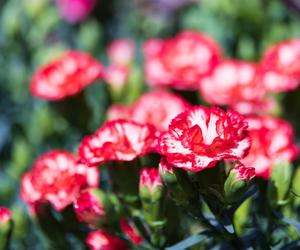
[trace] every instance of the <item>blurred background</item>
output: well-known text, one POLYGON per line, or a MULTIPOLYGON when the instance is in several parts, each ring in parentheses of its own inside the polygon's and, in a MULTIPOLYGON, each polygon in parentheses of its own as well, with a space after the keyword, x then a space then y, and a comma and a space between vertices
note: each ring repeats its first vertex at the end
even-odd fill
MULTIPOLYGON (((11 208, 15 218, 15 229, 13 233, 12 249, 43 249, 43 238, 36 226, 28 217, 26 207, 19 198, 19 179, 39 154, 55 148, 75 150, 83 135, 91 133, 103 123, 109 102, 106 85, 100 83, 89 86, 80 96, 85 106, 78 104, 78 99, 52 103, 31 97, 28 88, 32 74, 37 67, 60 55, 64 51, 71 48, 88 52, 107 65, 106 47, 112 40, 120 38, 132 38, 137 48, 136 68, 138 72, 142 72, 142 68, 137 66, 143 62, 141 51, 142 42, 151 37, 170 37, 182 30, 196 30, 209 34, 221 44, 227 56, 255 61, 259 59, 262 52, 268 45, 289 38, 300 36, 300 0, 294 0, 133 0, 129 1, 119 0, 97 0, 95 6, 81 13, 76 4, 80 0, 0 0, 0 204, 11 208), (66 11, 62 2, 69 2, 71 7, 66 11)), ((279 95, 283 104, 281 116, 291 122, 299 135, 300 122, 297 116, 300 111, 299 90, 292 93, 279 95)))

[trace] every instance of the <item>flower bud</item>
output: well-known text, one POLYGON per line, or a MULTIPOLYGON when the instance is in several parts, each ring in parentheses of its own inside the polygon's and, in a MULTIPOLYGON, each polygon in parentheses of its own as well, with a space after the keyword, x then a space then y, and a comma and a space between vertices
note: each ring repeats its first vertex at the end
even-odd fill
POLYGON ((85 190, 81 192, 77 198, 74 203, 74 210, 76 214, 79 221, 87 223, 94 226, 104 225, 117 219, 120 213, 120 205, 117 199, 114 195, 108 194, 98 189, 94 188, 90 188, 85 190))
POLYGON ((104 79, 107 84, 108 84, 114 102, 120 102, 124 96, 124 92, 126 88, 128 81, 129 73, 129 68, 123 65, 112 65, 105 69, 104 75, 104 79))
POLYGON ((268 188, 267 192, 270 203, 274 206, 280 205, 284 205, 288 202, 287 199, 288 194, 291 183, 292 175, 292 166, 290 163, 286 162, 278 162, 272 166, 271 178, 268 184, 268 188))
POLYGON ((112 42, 109 46, 107 51, 109 59, 113 64, 120 65, 127 65, 131 63, 133 59, 135 51, 134 44, 132 40, 128 39, 120 39, 112 42))
POLYGON ((10 210, 4 207, 0 207, 0 249, 7 249, 7 245, 9 241, 9 237, 12 227, 12 216, 10 210))
POLYGON ((98 230, 92 232, 88 234, 86 241, 87 244, 91 250, 123 250, 128 249, 128 247, 126 243, 113 235, 109 234, 102 230, 98 230))
POLYGON ((238 164, 233 167, 230 171, 229 175, 226 180, 224 186, 224 188, 225 198, 228 203, 234 203, 238 201, 243 195, 249 187, 251 179, 255 178, 255 168, 250 167, 246 167, 242 164, 238 164))
POLYGON ((157 225, 163 223, 162 208, 162 204, 164 192, 163 184, 160 178, 158 168, 145 168, 141 171, 140 178, 139 191, 140 197, 142 201, 143 210, 146 222, 151 226, 155 227, 157 225))
POLYGON ((161 192, 163 185, 159 175, 158 169, 156 168, 146 168, 142 170, 140 177, 140 191, 142 195, 142 197, 144 193, 147 197, 149 193, 151 197, 151 199, 156 199, 161 197, 161 192))
POLYGON ((129 222, 125 219, 121 219, 120 221, 120 225, 121 229, 123 232, 131 242, 135 245, 140 245, 142 243, 143 239, 135 227, 129 222))

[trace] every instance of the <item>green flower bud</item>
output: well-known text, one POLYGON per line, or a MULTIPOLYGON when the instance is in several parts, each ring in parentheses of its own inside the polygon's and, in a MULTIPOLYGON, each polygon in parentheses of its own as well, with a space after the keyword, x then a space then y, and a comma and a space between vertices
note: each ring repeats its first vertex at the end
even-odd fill
POLYGON ((8 247, 9 239, 12 227, 12 216, 10 210, 4 207, 0 207, 0 250, 8 249, 8 247))
POLYGON ((245 193, 249 187, 251 179, 255 178, 255 169, 251 167, 246 167, 242 164, 238 164, 231 169, 229 174, 226 180, 224 186, 225 201, 230 204, 240 201, 239 200, 245 193))
POLYGON ((111 223, 118 220, 120 215, 121 209, 120 205, 117 199, 114 195, 106 193, 98 189, 94 188, 90 188, 81 192, 77 198, 74 203, 74 209, 77 216, 78 220, 95 226, 104 225, 111 223))
POLYGON ((139 192, 142 203, 144 216, 146 221, 150 227, 158 227, 164 224, 163 209, 163 203, 162 205, 164 194, 164 189, 163 184, 160 178, 158 168, 146 168, 142 170, 140 177, 140 185, 139 192))

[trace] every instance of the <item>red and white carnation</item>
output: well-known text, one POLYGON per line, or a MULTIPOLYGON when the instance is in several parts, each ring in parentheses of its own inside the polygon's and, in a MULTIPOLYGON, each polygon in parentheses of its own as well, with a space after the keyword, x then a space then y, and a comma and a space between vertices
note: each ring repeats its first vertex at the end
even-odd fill
POLYGON ((78 163, 78 158, 73 154, 69 152, 61 150, 55 150, 44 154, 35 161, 32 169, 23 176, 21 182, 21 198, 30 206, 36 203, 43 203, 48 202, 57 210, 63 210, 67 205, 71 204, 81 189, 90 186, 98 186, 99 170, 95 168, 88 168, 88 167, 78 163))
POLYGON ((219 161, 223 159, 243 159, 247 154, 251 145, 247 129, 248 125, 243 116, 236 112, 230 110, 226 112, 216 107, 208 108, 201 106, 197 106, 187 111, 183 112, 173 119, 167 132, 163 133, 159 139, 158 147, 158 151, 165 157, 168 162, 176 167, 195 172, 212 167, 219 161))
POLYGON ((81 162, 90 166, 96 166, 102 163, 112 161, 130 161, 142 155, 155 151, 157 142, 156 135, 156 130, 153 126, 140 124, 132 121, 121 120, 107 121, 95 134, 84 138, 79 148, 79 155, 81 159, 81 162))
POLYGON ((295 144, 293 144, 293 130, 290 124, 283 120, 274 117, 268 116, 251 116, 246 119, 249 125, 249 134, 252 140, 252 145, 248 155, 240 161, 246 166, 255 167, 256 176, 266 179, 270 177, 272 165, 279 162, 284 161, 290 162, 296 158, 297 154, 297 148, 295 144))
POLYGON ((215 105, 224 105, 233 107, 237 106, 243 111, 253 110, 252 105, 254 107, 263 102, 263 98, 266 92, 264 86, 258 81, 256 81, 256 77, 258 69, 257 65, 251 62, 234 60, 230 59, 231 60, 226 60, 217 65, 212 74, 205 78, 200 83, 200 92, 202 97, 208 102, 215 105), (251 106, 248 108, 240 108, 246 105, 251 106))
POLYGON ((34 74, 31 81, 30 88, 31 94, 36 97, 48 100, 55 101, 61 100, 67 97, 72 96, 82 91, 86 86, 91 84, 101 77, 103 72, 103 65, 86 53, 78 51, 67 51, 59 58, 39 68, 34 74))
POLYGON ((147 124, 151 124, 155 126, 158 130, 163 131, 167 130, 169 124, 174 117, 180 113, 190 108, 192 106, 181 97, 171 93, 164 90, 155 90, 141 96, 132 106, 130 114, 131 119, 140 123, 147 124))
POLYGON ((201 33, 189 31, 185 31, 172 38, 164 40, 153 39, 148 41, 144 44, 145 66, 145 74, 147 83, 153 86, 169 86, 179 89, 194 90, 198 88, 198 83, 201 78, 210 74, 216 65, 219 63, 222 52, 217 43, 211 38, 201 33))
POLYGON ((300 78, 300 39, 291 39, 274 45, 269 48, 264 54, 261 61, 260 65, 261 69, 260 75, 261 81, 269 91, 276 92, 289 91, 294 89, 299 86, 300 78))

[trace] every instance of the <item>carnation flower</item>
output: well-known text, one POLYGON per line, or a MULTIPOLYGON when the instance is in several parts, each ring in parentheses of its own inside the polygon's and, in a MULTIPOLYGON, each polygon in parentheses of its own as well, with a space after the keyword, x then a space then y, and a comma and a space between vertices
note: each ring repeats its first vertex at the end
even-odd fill
POLYGON ((107 52, 109 59, 112 64, 119 65, 123 65, 125 66, 129 64, 133 59, 135 51, 134 44, 132 40, 128 39, 124 38, 126 39, 121 39, 113 41, 109 46, 107 50, 107 52))
POLYGON ((269 91, 278 92, 293 90, 299 86, 300 78, 300 39, 291 39, 274 45, 269 48, 264 54, 260 64, 261 68, 261 73, 260 77, 262 82, 269 91))
POLYGON ((216 107, 208 108, 201 106, 197 106, 188 111, 183 112, 173 119, 167 132, 163 133, 159 139, 158 150, 161 154, 165 156, 168 162, 176 167, 195 172, 214 166, 219 161, 223 159, 241 159, 247 155, 250 147, 250 140, 247 129, 247 123, 242 115, 236 112, 230 110, 226 112, 216 107))
POLYGON ((62 210, 72 202, 78 194, 81 188, 89 186, 97 185, 99 182, 94 180, 99 178, 99 172, 94 168, 90 169, 83 165, 77 163, 78 159, 76 156, 69 152, 61 150, 55 150, 44 154, 35 161, 32 169, 23 176, 21 182, 21 198, 30 206, 39 203, 49 202, 56 210, 62 210), (89 175, 93 173, 93 178, 89 175))
POLYGON ((96 0, 56 0, 56 3, 60 13, 63 18, 68 22, 72 23, 76 23, 81 21, 85 19, 90 13, 93 9, 96 3, 96 0))
POLYGON ((107 121, 95 134, 84 138, 79 148, 79 155, 81 158, 81 162, 90 166, 95 166, 108 161, 131 161, 142 155, 155 151, 156 143, 156 131, 154 127, 150 125, 144 125, 131 121, 121 120, 107 121))
POLYGON ((126 243, 122 240, 113 235, 109 234, 102 230, 98 230, 92 232, 88 234, 86 241, 87 244, 91 250, 123 250, 128 249, 128 247, 126 243))
POLYGON ((143 239, 135 227, 125 219, 121 219, 120 221, 120 225, 121 229, 123 232, 131 242, 135 245, 140 245, 142 243, 143 239))
POLYGON ((140 123, 146 124, 148 123, 154 125, 158 130, 163 131, 167 130, 170 122, 175 116, 191 107, 190 104, 180 97, 176 95, 163 90, 156 90, 145 94, 141 96, 131 108, 131 119, 132 119, 140 123))
POLYGON ((280 119, 269 116, 251 116, 246 119, 249 125, 249 134, 252 140, 252 145, 248 155, 240 161, 246 166, 250 166, 255 168, 256 176, 266 179, 270 178, 271 169, 272 165, 279 162, 284 161, 290 162, 296 158, 297 154, 297 149, 295 144, 293 144, 293 130, 289 123, 280 119))
POLYGON ((58 59, 53 61, 48 64, 41 67, 34 74, 31 82, 30 89, 32 95, 40 98, 55 101, 61 100, 65 98, 76 94, 82 91, 85 87, 98 79, 102 74, 103 68, 100 62, 94 59, 87 53, 76 51, 67 51, 58 59))
POLYGON ((200 33, 188 31, 178 34, 176 37, 165 40, 160 40, 156 39, 147 41, 144 45, 145 63, 145 69, 146 79, 149 84, 155 86, 170 86, 179 89, 193 90, 198 88, 198 83, 201 78, 210 74, 216 65, 219 63, 221 55, 221 51, 216 42, 212 38, 200 33))
POLYGON ((6 224, 6 223, 11 220, 12 216, 11 212, 10 211, 10 210, 5 207, 0 207, 0 227, 2 224, 6 224))
POLYGON ((256 81, 257 68, 256 64, 245 61, 231 60, 225 60, 218 65, 214 70, 211 75, 203 79, 200 84, 200 91, 204 99, 208 102, 212 104, 219 105, 236 106, 245 105, 254 106, 261 102, 266 92, 262 84, 258 81, 256 81))

